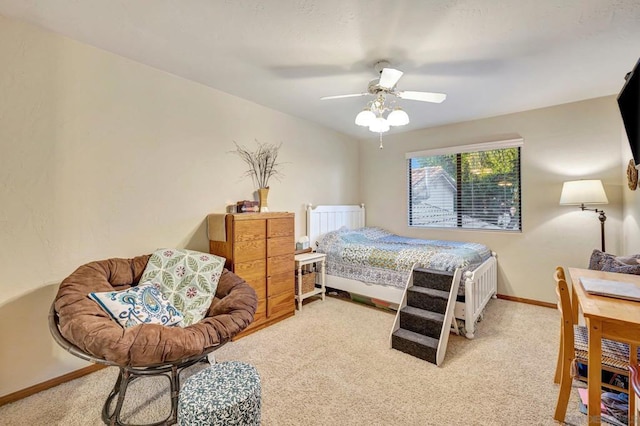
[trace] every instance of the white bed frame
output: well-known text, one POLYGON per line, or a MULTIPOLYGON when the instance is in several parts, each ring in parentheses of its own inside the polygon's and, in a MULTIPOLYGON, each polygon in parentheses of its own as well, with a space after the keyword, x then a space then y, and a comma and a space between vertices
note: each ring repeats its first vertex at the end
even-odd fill
MULTIPOLYGON (((497 289, 497 257, 495 252, 492 256, 473 270, 465 272, 465 302, 456 302, 454 317, 465 322, 465 336, 471 340, 474 336, 476 320, 481 319, 484 308, 490 299, 496 297, 497 289)), ((365 205, 324 205, 314 206, 307 204, 307 233, 311 247, 315 249, 318 239, 325 233, 344 227, 353 229, 365 226, 365 205)), ((389 286, 368 283, 356 280, 330 275, 326 275, 326 286, 336 289, 387 302, 397 306, 401 303, 405 289, 389 286)), ((454 320, 454 331, 459 333, 457 325, 454 320)))

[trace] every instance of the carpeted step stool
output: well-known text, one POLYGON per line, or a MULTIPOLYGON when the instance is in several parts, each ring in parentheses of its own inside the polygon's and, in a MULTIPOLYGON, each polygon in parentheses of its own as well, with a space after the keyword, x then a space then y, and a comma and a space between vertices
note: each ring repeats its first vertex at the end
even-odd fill
POLYGON ((460 277, 459 272, 446 272, 415 268, 410 279, 401 304, 398 310, 391 336, 391 347, 429 362, 440 365, 444 358, 454 311, 460 277))
POLYGON ((224 426, 228 425, 245 426, 259 426, 261 418, 261 387, 260 378, 256 368, 248 364, 236 361, 229 361, 215 364, 187 378, 179 394, 178 411, 178 426, 224 426))

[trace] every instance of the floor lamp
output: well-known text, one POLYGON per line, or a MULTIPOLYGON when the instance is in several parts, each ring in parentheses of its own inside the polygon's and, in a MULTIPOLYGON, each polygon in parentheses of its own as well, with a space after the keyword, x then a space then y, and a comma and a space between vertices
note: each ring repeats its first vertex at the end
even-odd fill
POLYGON ((605 226, 606 216, 604 210, 586 208, 585 205, 600 204, 608 204, 608 200, 602 184, 601 180, 577 180, 564 182, 560 199, 560 205, 579 205, 583 211, 587 210, 599 213, 599 218, 601 225, 601 241, 602 251, 605 251, 605 226))

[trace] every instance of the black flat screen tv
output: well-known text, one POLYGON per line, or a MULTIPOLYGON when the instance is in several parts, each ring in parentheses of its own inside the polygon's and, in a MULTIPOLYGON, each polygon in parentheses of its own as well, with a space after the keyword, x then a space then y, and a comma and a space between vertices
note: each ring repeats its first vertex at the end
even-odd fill
POLYGON ((636 167, 640 164, 640 58, 632 71, 625 76, 626 81, 617 98, 618 104, 636 167))

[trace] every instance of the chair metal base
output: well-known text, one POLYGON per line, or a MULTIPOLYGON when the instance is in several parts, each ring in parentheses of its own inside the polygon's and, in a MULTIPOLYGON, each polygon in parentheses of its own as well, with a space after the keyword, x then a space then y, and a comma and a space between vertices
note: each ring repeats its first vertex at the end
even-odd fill
POLYGON ((122 422, 121 416, 121 409, 123 407, 128 385, 136 379, 155 376, 165 376, 169 381, 171 404, 171 410, 167 418, 158 422, 144 425, 145 426, 167 426, 177 423, 177 413, 178 399, 180 387, 180 374, 182 370, 195 364, 201 362, 208 362, 206 354, 187 359, 176 364, 171 364, 159 366, 142 368, 143 367, 119 367, 120 372, 113 388, 105 402, 102 411, 102 419, 106 424, 116 426, 141 426, 122 422), (110 409, 115 398, 116 404, 113 410, 110 409))

